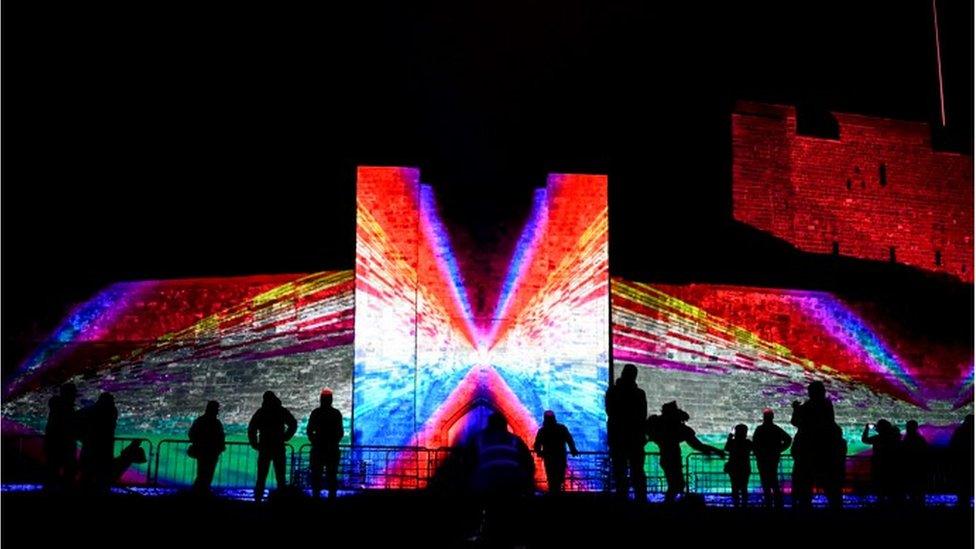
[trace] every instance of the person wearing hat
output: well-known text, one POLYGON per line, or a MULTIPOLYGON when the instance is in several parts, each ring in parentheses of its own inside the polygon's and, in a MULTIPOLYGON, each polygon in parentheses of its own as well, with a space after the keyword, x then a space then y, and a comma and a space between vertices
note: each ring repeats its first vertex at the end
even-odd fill
POLYGON ((566 475, 567 463, 566 450, 567 444, 573 457, 578 456, 578 452, 573 438, 566 426, 556 421, 555 413, 551 410, 547 410, 544 414, 543 426, 538 430, 534 445, 534 451, 542 457, 547 477, 548 491, 551 495, 558 493, 562 490, 566 475))
POLYGON ((690 416, 678 407, 675 400, 662 405, 660 416, 653 415, 648 418, 648 431, 651 440, 658 445, 660 452, 660 464, 665 474, 667 489, 664 502, 669 503, 673 502, 678 494, 684 491, 685 485, 682 468, 681 450, 680 446, 682 442, 689 444, 693 449, 709 455, 713 454, 724 458, 725 453, 718 448, 702 443, 697 437, 693 429, 684 424, 690 416))
POLYGON ((266 391, 263 395, 262 405, 251 418, 248 428, 248 439, 251 447, 258 451, 257 477, 254 495, 256 501, 260 502, 263 498, 269 466, 273 463, 277 485, 279 490, 286 486, 286 462, 285 444, 297 431, 297 421, 290 411, 283 407, 279 398, 271 391, 266 391))
POLYGON ((326 472, 327 486, 329 493, 329 499, 335 499, 337 490, 337 477, 340 454, 339 445, 344 435, 343 422, 341 412, 332 406, 333 402, 333 394, 330 388, 324 388, 320 394, 320 406, 312 411, 307 424, 306 433, 312 447, 310 455, 310 481, 313 497, 320 498, 323 467, 326 472))
POLYGON ((753 438, 754 452, 760 479, 765 506, 783 507, 783 500, 778 475, 778 467, 782 452, 789 448, 793 439, 780 427, 774 423, 774 412, 768 408, 763 411, 763 423, 755 428, 753 438))

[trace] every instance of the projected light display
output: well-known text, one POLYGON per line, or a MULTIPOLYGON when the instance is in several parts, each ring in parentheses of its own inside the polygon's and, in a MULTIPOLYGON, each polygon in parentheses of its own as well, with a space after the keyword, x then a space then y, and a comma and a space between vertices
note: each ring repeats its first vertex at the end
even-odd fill
POLYGON ((523 219, 505 221, 509 237, 503 244, 484 250, 465 240, 465 228, 444 223, 433 189, 421 183, 416 169, 362 168, 359 173, 356 271, 116 283, 76 307, 4 385, 3 432, 43 431, 49 398, 58 384, 70 380, 78 385, 82 402, 94 400, 100 390, 114 392, 120 412, 118 434, 152 439, 185 438, 188 427, 210 399, 219 400, 228 437, 240 440, 264 390, 274 390, 302 423, 316 405, 321 387, 331 387, 347 424, 348 443, 438 447, 461 443, 491 409, 505 413, 515 432, 530 443, 544 410, 551 409, 570 427, 581 449, 605 451, 603 396, 608 378, 608 349, 617 363, 635 363, 652 413, 668 400, 677 400, 702 438, 720 443, 735 423, 758 424, 763 409, 770 406, 788 431, 791 400, 804 398, 807 383, 824 381, 853 454, 861 451, 860 430, 865 422, 886 418, 900 425, 915 418, 930 441, 943 444, 973 403, 973 350, 970 341, 933 342, 903 330, 869 303, 851 302, 825 292, 710 285, 660 285, 608 278, 606 179, 598 176, 554 175, 531 196, 523 219))
POLYGON ((944 442, 963 416, 972 410, 972 349, 965 345, 942 347, 913 340, 904 333, 901 339, 890 339, 883 322, 871 322, 853 306, 828 293, 705 285, 665 286, 615 280, 613 285, 614 359, 642 365, 639 380, 653 409, 674 398, 691 414, 691 425, 702 433, 722 439, 736 423, 759 424, 763 409, 770 406, 784 425, 789 421, 792 400, 805 398, 806 384, 817 379, 824 382, 834 403, 838 422, 844 429, 852 453, 864 448, 859 438, 864 423, 884 417, 902 425, 909 419, 917 419, 930 439, 944 442))
POLYGON ((193 419, 200 414, 207 400, 214 399, 222 402, 222 418, 229 436, 242 436, 264 390, 273 389, 302 420, 317 404, 319 386, 335 387, 335 401, 348 421, 351 411, 351 352, 353 320, 352 272, 341 271, 301 275, 284 275, 117 283, 75 308, 52 335, 24 363, 19 374, 4 388, 4 419, 42 430, 47 413, 47 400, 54 385, 70 380, 79 385, 81 399, 92 401, 100 391, 113 391, 120 411, 118 434, 153 438, 184 438, 193 419))
POLYGON ((357 189, 357 235, 354 421, 355 439, 358 444, 436 447, 461 443, 465 434, 480 426, 487 410, 503 412, 516 434, 531 442, 544 411, 551 408, 571 428, 580 448, 596 450, 605 446, 603 398, 608 376, 609 327, 606 180, 603 176, 551 175, 546 188, 535 191, 533 206, 507 261, 505 275, 493 280, 462 269, 438 210, 432 188, 419 182, 419 171, 399 168, 360 168, 357 189), (472 306, 476 286, 480 295, 497 296, 495 304, 472 306))

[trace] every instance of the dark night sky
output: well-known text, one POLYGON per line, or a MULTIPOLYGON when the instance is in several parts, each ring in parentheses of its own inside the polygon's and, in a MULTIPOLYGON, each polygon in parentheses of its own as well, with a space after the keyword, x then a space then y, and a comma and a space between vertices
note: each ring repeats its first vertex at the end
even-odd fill
MULTIPOLYGON (((166 11, 153 7, 32 9, 4 14, 3 328, 5 343, 46 333, 70 305, 115 280, 324 270, 353 266, 355 166, 360 163, 420 166, 425 181, 435 184, 447 216, 481 222, 527 199, 549 171, 601 172, 610 174, 613 272, 647 280, 704 280, 858 290, 869 277, 889 277, 894 292, 919 283, 917 275, 894 267, 806 257, 759 233, 730 222, 729 110, 737 97, 799 103, 806 113, 825 108, 937 121, 938 98, 930 2, 751 2, 733 6, 680 2, 560 2, 455 2, 409 10, 368 2, 316 11, 221 9, 166 11)), ((973 125, 973 3, 940 0, 949 138, 971 149, 973 125)), ((973 291, 935 282, 939 296, 973 291)))

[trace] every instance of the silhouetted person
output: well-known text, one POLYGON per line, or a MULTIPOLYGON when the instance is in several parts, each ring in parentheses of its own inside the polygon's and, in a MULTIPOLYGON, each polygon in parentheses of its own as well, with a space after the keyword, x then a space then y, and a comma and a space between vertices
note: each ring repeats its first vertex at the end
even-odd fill
POLYGON ((488 416, 486 428, 472 438, 468 448, 469 458, 472 462, 472 491, 481 504, 482 512, 482 521, 479 535, 504 536, 510 533, 513 521, 518 520, 518 514, 514 508, 520 497, 531 494, 534 490, 534 460, 526 444, 519 437, 507 431, 507 422, 500 413, 495 412, 488 416))
POLYGON ((113 395, 107 392, 102 392, 94 404, 80 412, 81 437, 82 445, 80 460, 82 483, 85 488, 100 491, 108 490, 113 480, 114 441, 118 414, 113 395))
POLYGON ((862 443, 872 445, 872 481, 880 502, 885 503, 897 503, 899 499, 899 477, 900 441, 901 437, 899 432, 887 419, 879 419, 874 428, 876 434, 870 435, 871 425, 865 424, 862 434, 862 443))
POLYGON ((205 493, 210 491, 216 467, 221 454, 225 449, 225 435, 221 421, 218 419, 219 405, 218 401, 209 401, 206 406, 205 413, 193 422, 189 431, 190 451, 191 456, 197 460, 197 475, 193 485, 195 490, 205 493))
POLYGON ((953 467, 958 506, 969 506, 970 499, 973 495, 974 472, 973 468, 974 460, 974 433, 973 414, 968 414, 962 424, 954 431, 949 444, 949 455, 953 467))
POLYGON ((778 470, 782 452, 791 446, 792 438, 784 430, 774 423, 774 412, 767 408, 763 413, 763 423, 754 429, 753 440, 753 451, 755 456, 763 493, 764 505, 782 507, 783 503, 782 494, 779 481, 778 470))
POLYGON ((842 505, 841 494, 846 446, 840 427, 836 423, 832 404, 827 397, 823 382, 815 381, 808 385, 808 400, 802 404, 798 401, 794 401, 791 422, 797 429, 792 446, 792 454, 794 458, 793 483, 794 507, 804 508, 810 505, 813 486, 819 486, 825 491, 829 502, 832 507, 838 508, 842 505))
POLYGON ((250 420, 248 428, 248 437, 251 447, 258 451, 257 478, 254 496, 256 501, 261 501, 264 495, 264 490, 270 464, 273 463, 276 481, 279 490, 286 486, 285 465, 285 444, 295 433, 297 429, 297 422, 294 416, 282 406, 281 402, 272 391, 266 391, 263 396, 262 406, 257 410, 250 420))
POLYGON ((142 464, 147 463, 147 458, 144 450, 141 446, 141 440, 133 440, 121 451, 119 456, 113 458, 112 465, 112 481, 116 482, 120 481, 130 466, 134 464, 142 464))
POLYGON ((329 498, 335 499, 338 485, 337 478, 340 453, 339 445, 344 435, 344 431, 341 413, 332 406, 333 396, 331 389, 325 388, 320 395, 320 407, 312 411, 307 424, 306 434, 312 446, 310 456, 310 469, 312 493, 315 498, 320 497, 321 485, 323 468, 325 468, 329 498))
POLYGON ((49 475, 49 487, 67 488, 72 485, 77 469, 76 445, 77 431, 77 421, 75 407, 77 392, 75 385, 71 383, 64 383, 59 389, 59 393, 51 397, 48 404, 49 408, 49 413, 44 436, 44 449, 49 475))
POLYGON ((725 472, 729 475, 732 492, 733 507, 739 507, 748 504, 748 481, 751 474, 751 465, 750 458, 753 448, 753 442, 748 439, 748 427, 743 424, 737 424, 734 429, 734 433, 730 433, 724 448, 728 455, 728 460, 725 465, 725 472))
POLYGON ((668 487, 665 496, 665 503, 674 502, 676 496, 684 491, 685 482, 682 470, 681 450, 680 445, 683 441, 694 449, 705 454, 724 457, 724 451, 701 442, 692 429, 684 424, 689 418, 687 413, 679 408, 674 400, 661 406, 661 416, 653 415, 647 419, 647 430, 650 440, 656 443, 660 451, 660 464, 665 476, 668 487))
POLYGON ((535 452, 542 456, 547 478, 548 490, 551 495, 561 492, 565 479, 567 466, 566 448, 567 444, 573 456, 577 456, 578 452, 573 438, 565 425, 557 423, 554 412, 549 410, 544 413, 543 426, 538 430, 534 445, 535 452))
POLYGON ((607 429, 608 443, 617 495, 625 498, 628 491, 628 467, 630 474, 630 481, 634 488, 635 497, 638 502, 646 502, 646 476, 644 470, 645 423, 647 416, 647 405, 645 392, 636 385, 637 369, 633 364, 626 364, 615 384, 607 390, 605 397, 605 405, 607 416, 607 429))
POLYGON ((906 433, 902 441, 901 464, 901 476, 904 480, 904 486, 910 503, 914 505, 923 505, 930 467, 929 445, 925 438, 919 433, 918 424, 916 420, 911 420, 906 423, 906 433))

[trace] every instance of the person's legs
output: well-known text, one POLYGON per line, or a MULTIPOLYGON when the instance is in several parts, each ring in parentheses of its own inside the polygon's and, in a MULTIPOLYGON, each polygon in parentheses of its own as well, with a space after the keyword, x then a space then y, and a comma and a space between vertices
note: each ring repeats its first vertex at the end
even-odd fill
POLYGON ((69 485, 71 479, 69 475, 71 470, 69 462, 74 460, 73 452, 69 453, 67 444, 59 440, 46 442, 45 447, 46 461, 49 478, 48 483, 48 488, 64 488, 69 485))
POLYGON ((219 454, 211 456, 207 456, 204 461, 203 465, 203 469, 201 472, 201 490, 210 491, 215 473, 215 471, 219 458, 219 454))
POLYGON ((286 456, 284 444, 275 449, 272 458, 274 468, 276 483, 276 490, 280 490, 287 486, 285 456, 286 456))
POLYGON ((72 441, 67 444, 63 458, 62 481, 65 487, 70 489, 73 485, 78 472, 79 466, 77 452, 77 445, 72 441))
POLYGON ((114 482, 112 471, 114 445, 114 440, 108 443, 100 446, 95 465, 95 485, 96 489, 106 493, 114 482))
POLYGON ((256 501, 261 501, 264 495, 265 484, 271 458, 270 452, 265 449, 258 450, 257 477, 254 495, 256 501))
POLYGON ((313 497, 318 498, 320 497, 322 473, 324 462, 321 449, 313 447, 310 453, 310 479, 309 479, 313 497))
POLYGON ((647 501, 647 487, 646 476, 644 468, 645 455, 642 446, 631 450, 628 457, 631 481, 633 483, 636 502, 637 501, 642 503, 647 501))
POLYGON ((338 447, 328 450, 324 461, 325 461, 327 481, 327 486, 329 493, 329 499, 335 499, 337 493, 338 483, 337 479, 338 475, 338 469, 340 457, 340 451, 338 447))
POLYGON ((764 505, 769 506, 775 505, 781 508, 782 504, 782 495, 778 475, 778 460, 763 460, 757 462, 763 494, 764 505))
POLYGON ((794 508, 808 508, 810 505, 812 485, 811 473, 809 467, 805 459, 795 459, 794 463, 792 493, 794 508))
POLYGON ((566 462, 558 459, 550 458, 544 461, 548 488, 548 493, 555 494, 561 492, 565 480, 566 468, 566 462))
POLYGON ((627 457, 625 452, 620 447, 611 447, 610 451, 612 472, 614 479, 615 490, 618 497, 626 498, 628 492, 627 471, 627 457))
POLYGON ((736 507, 744 506, 747 502, 747 496, 748 474, 744 474, 738 472, 730 475, 730 481, 732 489, 733 499, 733 505, 736 507))
POLYGON ((206 465, 206 458, 202 456, 196 456, 196 475, 192 486, 194 491, 201 491, 204 481, 206 465))
POLYGON ((661 466, 664 472, 667 485, 667 490, 665 496, 665 502, 669 503, 674 501, 678 494, 682 493, 684 489, 684 480, 680 461, 675 463, 662 461, 661 466))

